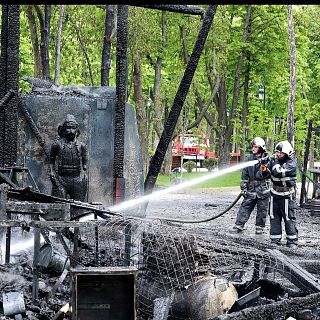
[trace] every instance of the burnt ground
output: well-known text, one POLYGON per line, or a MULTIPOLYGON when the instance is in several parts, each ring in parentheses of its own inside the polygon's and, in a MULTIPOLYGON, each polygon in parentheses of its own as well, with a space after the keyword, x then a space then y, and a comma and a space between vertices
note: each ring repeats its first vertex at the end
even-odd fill
MULTIPOLYGON (((238 195, 240 191, 240 187, 226 187, 224 188, 192 190, 183 190, 170 194, 164 195, 150 201, 147 210, 147 217, 157 217, 186 220, 202 220, 218 214, 231 205, 238 195)), ((297 209, 297 226, 299 234, 299 247, 305 247, 319 249, 320 247, 319 239, 320 235, 320 217, 312 216, 308 208, 301 208, 298 204, 297 209)), ((220 217, 209 222, 202 223, 197 225, 223 233, 230 234, 229 229, 234 225, 238 209, 243 199, 241 198, 230 211, 220 217)), ((269 243, 269 218, 267 217, 266 227, 263 235, 255 235, 255 208, 246 226, 247 229, 243 232, 234 236, 245 238, 253 238, 265 243, 269 243)), ((298 187, 297 201, 298 203, 300 195, 298 187)), ((285 234, 283 231, 283 241, 285 244, 285 234)))
MULTIPOLYGON (((39 286, 39 301, 33 304, 31 295, 32 289, 32 262, 30 259, 30 251, 26 251, 12 256, 12 263, 8 265, 0 265, 0 288, 2 293, 5 292, 20 291, 24 287, 24 300, 26 307, 26 311, 21 319, 38 319, 42 320, 53 319, 70 319, 70 314, 59 314, 59 309, 64 305, 69 302, 69 283, 67 278, 57 289, 54 295, 50 299, 46 299, 47 295, 51 291, 58 279, 58 275, 52 277, 52 274, 40 273, 39 286)), ((240 191, 239 187, 231 188, 208 189, 194 190, 183 190, 173 193, 160 196, 156 199, 150 200, 147 209, 147 218, 164 218, 184 220, 198 220, 207 219, 220 213, 230 206, 238 195, 240 191)), ((238 202, 232 209, 222 216, 214 220, 208 222, 197 224, 191 224, 196 228, 201 228, 217 232, 246 240, 254 239, 268 246, 269 242, 268 234, 269 232, 269 223, 268 218, 264 234, 260 235, 255 235, 255 227, 254 223, 255 215, 255 210, 252 214, 247 224, 247 228, 242 234, 230 234, 229 229, 233 226, 242 198, 238 202)), ((311 216, 309 209, 297 207, 297 225, 299 232, 299 251, 315 251, 320 250, 319 238, 319 234, 320 217, 311 216)), ((0 298, 0 319, 14 319, 14 316, 3 316, 2 303, 2 295, 0 298)), ((294 258, 292 251, 290 257, 294 258)), ((319 251, 315 256, 320 256, 319 251)), ((320 319, 316 317, 309 319, 320 319)))
MULTIPOLYGON (((319 263, 320 244, 319 240, 320 230, 320 216, 312 216, 310 210, 305 207, 303 209, 297 204, 297 227, 299 235, 299 246, 296 250, 288 249, 285 245, 285 233, 283 225, 283 237, 282 242, 283 246, 274 248, 269 241, 269 217, 267 217, 265 232, 261 235, 255 235, 255 218, 256 208, 252 213, 244 232, 235 234, 230 231, 235 222, 236 216, 242 200, 242 196, 237 203, 225 214, 211 221, 197 224, 188 224, 200 229, 211 230, 213 234, 217 232, 220 235, 225 235, 230 238, 231 237, 237 242, 245 242, 254 248, 260 245, 265 249, 278 249, 296 262, 306 259, 310 261, 316 261, 314 268, 308 270, 319 278, 319 263)), ((182 220, 204 220, 218 215, 231 205, 240 193, 240 187, 194 190, 185 190, 161 196, 155 200, 150 201, 147 211, 147 217, 155 217, 182 220)), ((289 315, 293 315, 292 319, 304 320, 311 319, 320 319, 320 303, 318 294, 314 299, 314 303, 309 301, 313 300, 310 295, 310 300, 303 300, 299 302, 300 306, 288 303, 285 308, 278 312, 275 311, 277 306, 269 308, 267 312, 259 307, 246 309, 238 313, 231 313, 230 315, 220 316, 222 320, 241 319, 263 319, 284 320, 289 319, 289 315), (249 314, 244 313, 247 309, 249 314), (307 304, 310 308, 305 308, 307 304)), ((277 283, 288 285, 282 276, 273 280, 277 283)), ((297 203, 300 198, 300 190, 298 185, 297 203)), ((280 301, 280 309, 283 306, 280 301)))

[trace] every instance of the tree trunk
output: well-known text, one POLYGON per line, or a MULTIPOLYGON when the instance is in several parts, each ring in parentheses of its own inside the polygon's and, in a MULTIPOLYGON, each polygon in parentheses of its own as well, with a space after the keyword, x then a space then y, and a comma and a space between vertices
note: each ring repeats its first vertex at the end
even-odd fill
POLYGON ((87 62, 88 68, 91 84, 93 86, 94 86, 94 82, 92 68, 90 58, 87 52, 87 50, 85 44, 82 39, 80 32, 80 31, 77 26, 75 22, 72 20, 70 16, 69 15, 69 20, 72 24, 74 26, 77 37, 83 52, 86 60, 87 62))
MULTIPOLYGON (((163 125, 165 118, 165 108, 166 100, 162 101, 161 94, 161 74, 163 58, 161 53, 157 58, 155 66, 154 91, 153 89, 154 103, 154 119, 157 119, 157 121, 154 121, 154 127, 157 134, 160 139, 160 137, 164 127, 163 125)), ((171 173, 172 155, 171 144, 167 150, 161 168, 161 173, 168 175, 171 173)), ((161 52, 164 52, 166 44, 166 11, 162 11, 162 45, 161 52)))
POLYGON ((58 24, 58 28, 56 44, 55 57, 55 68, 54 83, 57 84, 58 82, 60 71, 60 52, 61 42, 62 26, 65 8, 64 5, 61 5, 60 7, 60 11, 58 24))
POLYGON ((142 81, 141 64, 141 60, 139 54, 135 52, 134 61, 133 77, 134 89, 134 99, 136 107, 136 113, 138 129, 140 141, 141 151, 143 163, 144 172, 147 172, 148 156, 147 144, 147 140, 146 131, 147 133, 146 124, 146 119, 144 111, 144 102, 142 90, 142 81))
POLYGON ((191 55, 183 76, 180 83, 178 90, 174 99, 173 104, 167 119, 164 125, 164 129, 158 145, 150 164, 149 170, 146 177, 144 187, 146 193, 151 193, 156 181, 167 149, 170 144, 171 147, 172 138, 177 122, 190 87, 194 74, 211 26, 217 7, 217 5, 209 5, 205 14, 202 25, 200 30, 191 55))
POLYGON ((228 124, 228 117, 230 117, 229 113, 227 109, 227 94, 225 80, 225 75, 221 73, 221 77, 219 91, 219 95, 216 100, 216 105, 218 116, 218 123, 222 125, 216 128, 217 136, 218 140, 217 147, 217 156, 219 159, 219 168, 223 168, 228 166, 230 158, 230 146, 232 130, 233 126, 228 124))
MULTIPOLYGON (((170 144, 169 147, 167 149, 163 162, 161 169, 161 173, 165 175, 169 175, 171 174, 172 160, 172 149, 170 144)), ((163 110, 165 110, 165 120, 167 120, 168 114, 167 99, 164 99, 163 102, 163 110)))
POLYGON ((237 108, 239 99, 240 91, 240 80, 242 69, 243 62, 246 51, 245 47, 245 43, 247 42, 250 29, 250 25, 252 14, 252 6, 248 5, 247 12, 244 27, 242 39, 243 45, 241 52, 238 59, 237 66, 235 72, 231 110, 226 109, 228 104, 227 99, 227 94, 225 81, 223 73, 223 78, 221 81, 220 91, 220 95, 218 101, 217 109, 219 116, 219 123, 225 124, 218 130, 219 142, 219 168, 223 168, 229 164, 231 140, 232 135, 233 131, 233 126, 232 121, 237 115, 237 108))
MULTIPOLYGON (((157 58, 157 60, 155 66, 154 91, 153 89, 154 103, 154 119, 157 121, 154 121, 154 128, 159 138, 160 138, 161 134, 163 130, 164 116, 164 111, 162 107, 163 107, 161 99, 161 76, 162 62, 163 58, 162 57, 162 53, 157 58)), ((161 52, 165 52, 164 51, 166 43, 166 11, 162 11, 162 45, 161 52)))
POLYGON ((42 71, 41 58, 39 48, 39 43, 37 33, 37 27, 33 11, 33 6, 31 5, 27 5, 26 8, 26 12, 29 24, 30 34, 33 49, 34 55, 34 77, 39 78, 43 77, 42 76, 42 71))
POLYGON ((249 32, 249 28, 251 20, 252 12, 252 7, 250 4, 247 9, 247 13, 244 27, 242 40, 243 44, 240 55, 237 62, 237 66, 235 71, 235 75, 233 91, 232 107, 231 112, 231 118, 232 120, 237 111, 237 107, 239 99, 240 89, 240 80, 242 69, 243 62, 246 51, 245 46, 246 42, 247 43, 249 32))
POLYGON ((250 54, 247 54, 247 58, 248 64, 245 75, 243 99, 241 119, 242 135, 241 147, 240 152, 240 157, 241 161, 245 161, 246 157, 245 152, 247 147, 246 144, 247 132, 247 128, 248 122, 247 124, 248 108, 248 100, 250 73, 250 54))
POLYGON ((113 5, 107 5, 106 8, 105 30, 104 38, 102 55, 101 72, 101 85, 104 86, 109 86, 109 82, 111 65, 111 60, 112 62, 111 55, 112 37, 114 26, 115 6, 113 5))
POLYGON ((42 69, 42 75, 43 79, 47 80, 51 80, 50 74, 49 53, 50 31, 51 8, 51 5, 45 5, 45 17, 43 17, 42 11, 38 5, 35 5, 36 10, 40 24, 40 33, 41 37, 40 48, 41 59, 42 69))
POLYGON ((288 132, 287 134, 288 140, 294 148, 294 108, 295 104, 296 86, 296 50, 295 39, 294 24, 292 10, 292 5, 287 5, 288 13, 288 29, 290 49, 290 89, 288 103, 287 127, 288 132))

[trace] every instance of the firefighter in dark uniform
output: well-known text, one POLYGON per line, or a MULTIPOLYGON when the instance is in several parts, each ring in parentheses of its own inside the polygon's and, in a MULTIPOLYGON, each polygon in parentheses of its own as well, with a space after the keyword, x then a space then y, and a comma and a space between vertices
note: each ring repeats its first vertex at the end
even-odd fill
MULTIPOLYGON (((261 162, 260 162, 254 166, 247 167, 242 170, 240 186, 241 189, 244 194, 244 198, 237 215, 235 224, 231 230, 233 232, 242 232, 246 223, 255 207, 257 208, 256 219, 255 223, 256 227, 256 234, 262 234, 266 223, 270 194, 268 181, 263 176, 261 170, 261 162)), ((262 138, 256 137, 252 142, 252 154, 246 159, 249 161, 259 159, 267 156, 265 142, 262 138)))
POLYGON ((284 223, 286 235, 287 246, 294 249, 298 243, 298 231, 296 225, 296 162, 293 156, 294 152, 291 144, 287 141, 281 141, 276 145, 275 150, 276 154, 275 157, 270 157, 268 163, 262 163, 261 169, 264 177, 271 177, 271 195, 269 211, 270 221, 270 237, 271 243, 277 244, 281 245, 282 233, 282 220, 284 223))
POLYGON ((57 197, 66 198, 68 197, 75 200, 84 201, 86 196, 87 188, 87 177, 85 173, 81 178, 81 172, 87 170, 87 149, 85 143, 76 140, 80 133, 78 126, 78 124, 73 115, 68 114, 64 123, 58 127, 58 133, 60 137, 52 144, 50 152, 50 177, 52 184, 52 195, 57 197))

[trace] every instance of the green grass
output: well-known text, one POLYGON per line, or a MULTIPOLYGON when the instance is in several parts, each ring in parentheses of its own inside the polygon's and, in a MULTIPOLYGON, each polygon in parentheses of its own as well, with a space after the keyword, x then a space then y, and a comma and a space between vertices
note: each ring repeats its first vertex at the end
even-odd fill
MULTIPOLYGON (((219 177, 210 179, 202 183, 190 187, 190 189, 214 188, 225 187, 239 186, 240 183, 241 171, 237 171, 219 177)), ((166 187, 172 186, 174 184, 174 180, 176 176, 174 174, 171 176, 159 175, 156 184, 157 186, 166 187)), ((182 173, 182 181, 186 181, 194 179, 203 176, 208 175, 207 172, 196 173, 198 172, 193 172, 191 173, 182 173)), ((181 176, 178 173, 177 177, 181 176)))
MULTIPOLYGON (((190 187, 190 189, 216 188, 227 187, 234 187, 239 186, 240 182, 241 174, 241 170, 239 170, 219 177, 210 179, 202 183, 190 187)), ((172 174, 172 176, 159 175, 157 180, 156 185, 160 187, 169 187, 174 184, 175 174, 172 174)), ((182 181, 185 181, 197 178, 209 174, 205 172, 198 173, 194 172, 190 173, 182 173, 182 181)), ((299 170, 297 170, 297 182, 301 182, 301 178, 299 170)), ((181 176, 178 173, 177 177, 181 176)))

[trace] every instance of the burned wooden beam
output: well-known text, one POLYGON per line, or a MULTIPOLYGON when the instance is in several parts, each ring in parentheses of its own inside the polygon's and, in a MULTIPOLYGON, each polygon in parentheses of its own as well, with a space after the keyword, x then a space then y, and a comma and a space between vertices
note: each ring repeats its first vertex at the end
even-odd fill
POLYGON ((32 132, 36 138, 39 144, 43 150, 47 158, 49 159, 49 148, 46 143, 37 126, 32 117, 27 109, 27 108, 24 101, 17 95, 16 96, 16 97, 18 101, 18 106, 25 119, 29 126, 32 132))
POLYGON ((8 200, 6 204, 6 211, 9 212, 21 214, 33 214, 46 215, 48 210, 53 211, 57 214, 62 213, 60 212, 64 213, 69 210, 70 210, 70 204, 64 203, 45 203, 29 202, 25 201, 21 202, 16 201, 8 200))
POLYGON ((98 226, 105 226, 106 222, 102 220, 97 220, 77 221, 46 221, 40 220, 42 221, 32 221, 28 222, 29 227, 47 228, 45 227, 52 228, 71 228, 80 227, 84 228, 98 226))
POLYGON ((249 306, 250 303, 252 305, 253 302, 257 300, 260 295, 260 287, 257 288, 248 293, 236 300, 235 305, 236 303, 237 307, 241 308, 245 306, 249 306))
POLYGON ((302 290, 307 293, 312 293, 320 291, 320 280, 301 267, 298 263, 291 259, 286 256, 278 250, 274 249, 267 249, 267 250, 275 260, 276 264, 280 262, 282 267, 276 269, 276 271, 285 277, 302 290))
POLYGON ((0 220, 0 228, 16 227, 20 227, 24 228, 28 226, 28 223, 26 221, 16 220, 0 220))
POLYGON ((16 184, 11 181, 5 174, 0 172, 0 181, 1 183, 5 183, 14 188, 18 187, 16 185, 16 184))
POLYGON ((6 105, 13 97, 15 94, 15 93, 11 88, 0 101, 0 113, 2 110, 6 105))
MULTIPOLYGON (((203 49, 217 9, 217 5, 209 5, 203 19, 202 25, 200 29, 189 60, 186 67, 184 74, 180 82, 179 87, 175 96, 172 107, 165 122, 163 131, 154 155, 151 160, 148 173, 147 174, 144 185, 145 194, 151 194, 157 178, 168 147, 171 143, 173 134, 180 114, 186 98, 203 49)), ((147 209, 147 201, 145 207, 147 209)))
MULTIPOLYGON (((77 209, 85 209, 93 212, 103 218, 111 218, 106 215, 116 216, 123 217, 120 213, 108 210, 109 209, 102 209, 100 205, 96 205, 71 199, 67 199, 61 198, 30 190, 30 188, 23 189, 12 189, 8 190, 8 198, 23 201, 35 201, 41 203, 43 202, 48 203, 69 203, 72 208, 77 209)), ((74 218, 78 218, 81 216, 77 216, 74 218)))
POLYGON ((118 203, 124 200, 125 194, 125 179, 123 174, 124 172, 124 141, 125 119, 125 107, 127 99, 127 59, 128 37, 128 5, 117 5, 117 33, 116 56, 116 101, 114 123, 114 150, 113 173, 114 177, 113 194, 113 202, 118 203))
POLYGON ((59 278, 50 291, 47 295, 46 298, 47 301, 52 297, 58 288, 62 283, 66 277, 69 271, 67 270, 69 269, 64 269, 62 273, 59 278))
MULTIPOLYGON (((2 8, 1 23, 1 43, 0 66, 0 98, 4 98, 9 90, 18 91, 19 63, 19 49, 20 43, 19 39, 20 31, 20 5, 10 5, 5 3, 0 7, 2 8)), ((7 107, 0 111, 0 166, 3 167, 6 165, 12 165, 17 162, 17 125, 18 121, 17 114, 17 104, 15 99, 10 99, 7 103, 7 107)))
POLYGON ((179 13, 195 15, 199 15, 203 16, 205 14, 205 10, 202 8, 198 6, 190 5, 179 5, 165 4, 167 5, 159 4, 152 4, 150 5, 136 5, 134 6, 143 7, 149 9, 154 9, 166 11, 175 12, 179 13))
POLYGON ((236 312, 216 317, 209 320, 240 320, 257 319, 261 320, 278 319, 283 318, 287 314, 291 314, 300 310, 305 309, 313 309, 318 308, 319 304, 320 297, 320 293, 315 293, 309 295, 305 297, 298 297, 290 299, 286 299, 281 301, 270 304, 265 305, 261 305, 249 308, 236 312))
POLYGON ((320 274, 320 260, 312 259, 303 259, 301 260, 296 260, 295 262, 299 264, 302 267, 308 271, 308 272, 316 274, 320 274))

